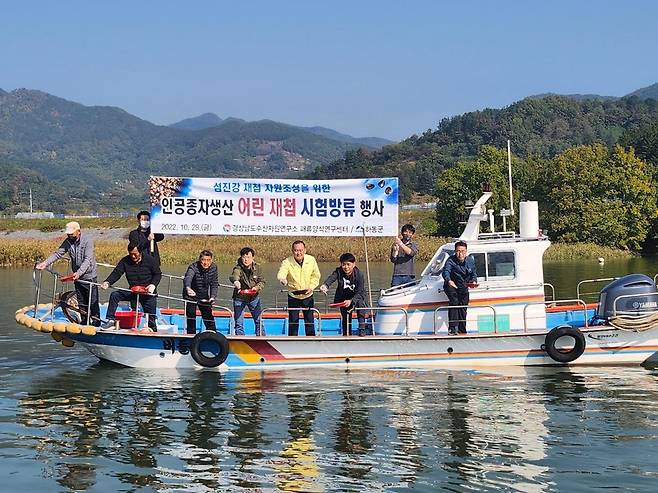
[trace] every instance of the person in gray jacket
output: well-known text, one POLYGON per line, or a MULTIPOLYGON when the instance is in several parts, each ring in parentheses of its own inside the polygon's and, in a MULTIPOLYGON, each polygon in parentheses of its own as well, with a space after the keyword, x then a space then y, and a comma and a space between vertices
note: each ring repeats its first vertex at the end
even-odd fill
POLYGON ((37 264, 36 269, 42 270, 51 265, 68 253, 70 257, 76 296, 83 324, 90 323, 95 326, 100 326, 100 314, 98 297, 97 274, 97 265, 95 257, 93 241, 90 236, 83 235, 78 222, 73 221, 66 224, 65 231, 67 237, 57 250, 52 253, 42 262, 37 264), (89 306, 89 315, 86 311, 89 306))
POLYGON ((401 229, 401 237, 396 237, 394 242, 391 247, 390 255, 390 259, 394 266, 391 283, 391 287, 397 286, 413 282, 415 279, 415 264, 414 266, 415 257, 418 251, 418 244, 412 239, 415 232, 414 226, 410 224, 404 224, 401 229))
POLYGON ((216 331, 216 327, 214 317, 212 311, 212 303, 216 299, 219 285, 218 278, 218 270, 216 265, 213 261, 213 253, 208 250, 202 250, 200 254, 198 261, 189 265, 183 280, 183 297, 186 301, 186 326, 188 334, 196 334, 196 310, 198 306, 203 321, 207 330, 212 331, 216 331))

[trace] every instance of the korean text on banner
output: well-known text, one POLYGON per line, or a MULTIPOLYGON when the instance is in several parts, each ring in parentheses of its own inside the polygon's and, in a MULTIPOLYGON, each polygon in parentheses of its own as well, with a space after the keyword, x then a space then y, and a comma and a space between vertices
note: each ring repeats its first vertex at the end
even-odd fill
POLYGON ((398 227, 398 178, 351 179, 345 180, 277 180, 165 177, 153 176, 149 181, 151 208, 151 227, 153 232, 174 234, 316 236, 361 236, 364 228, 366 236, 396 236, 398 227))

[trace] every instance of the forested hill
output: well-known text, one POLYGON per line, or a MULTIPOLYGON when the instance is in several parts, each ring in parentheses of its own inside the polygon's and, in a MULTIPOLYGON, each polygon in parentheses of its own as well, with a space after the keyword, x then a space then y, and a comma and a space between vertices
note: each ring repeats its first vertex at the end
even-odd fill
POLYGON ((219 126, 225 121, 214 113, 205 113, 196 117, 188 118, 169 125, 169 127, 187 130, 200 130, 219 126))
POLYGON ((527 98, 502 109, 486 109, 442 120, 436 130, 430 130, 419 136, 415 135, 397 144, 390 145, 377 152, 354 151, 327 166, 318 167, 311 175, 316 178, 393 175, 400 175, 404 198, 412 192, 435 193, 437 175, 460 160, 474 158, 484 144, 505 148, 507 139, 511 139, 513 153, 518 156, 552 157, 572 147, 584 144, 602 143, 609 147, 617 143, 625 132, 645 127, 658 120, 658 104, 657 100, 628 97, 616 100, 578 100, 568 97, 551 95, 541 98, 527 98))
POLYGON ((642 88, 635 91, 629 94, 628 96, 637 96, 638 98, 645 99, 651 98, 657 100, 658 100, 658 82, 647 87, 642 88))
MULTIPOLYGON (((355 137, 341 133, 335 130, 320 126, 314 126, 310 127, 298 127, 316 135, 322 136, 334 141, 369 147, 374 149, 378 149, 394 142, 386 139, 375 137, 355 137)), ((245 120, 230 117, 223 119, 213 113, 205 113, 199 116, 185 119, 170 125, 170 127, 187 130, 200 130, 220 126, 230 121, 235 120, 244 123, 245 120)))
MULTIPOLYGON (((64 191, 73 199, 66 202, 45 199, 37 205, 42 209, 61 210, 82 210, 76 206, 87 208, 137 207, 145 203, 145 180, 148 175, 201 176, 261 176, 278 177, 293 176, 338 159, 357 146, 322 137, 298 127, 270 121, 251 122, 229 119, 220 126, 192 132, 153 124, 114 107, 89 107, 38 91, 22 89, 9 92, 0 91, 0 166, 6 167, 5 174, 29 180, 36 175, 46 180, 36 188, 64 191)), ((8 197, 4 189, 2 202, 11 204, 5 213, 21 207, 20 189, 13 187, 8 197)))

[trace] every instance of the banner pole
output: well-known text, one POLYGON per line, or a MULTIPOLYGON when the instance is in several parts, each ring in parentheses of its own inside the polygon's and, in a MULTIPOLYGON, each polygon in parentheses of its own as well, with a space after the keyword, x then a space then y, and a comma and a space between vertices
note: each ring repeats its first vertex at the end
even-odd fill
POLYGON ((365 231, 365 224, 363 224, 362 227, 364 245, 365 255, 366 268, 368 287, 368 292, 370 307, 373 308, 372 297, 372 293, 370 276, 369 263, 367 243, 365 231))

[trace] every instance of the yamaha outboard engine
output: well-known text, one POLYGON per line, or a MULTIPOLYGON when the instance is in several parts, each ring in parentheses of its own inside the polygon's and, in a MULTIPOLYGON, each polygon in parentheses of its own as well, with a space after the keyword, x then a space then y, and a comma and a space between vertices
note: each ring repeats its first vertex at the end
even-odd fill
POLYGON ((649 312, 658 312, 658 290, 652 278, 642 274, 630 274, 617 279, 609 284, 600 292, 599 305, 596 317, 602 319, 607 319, 614 315, 637 315, 649 312))

